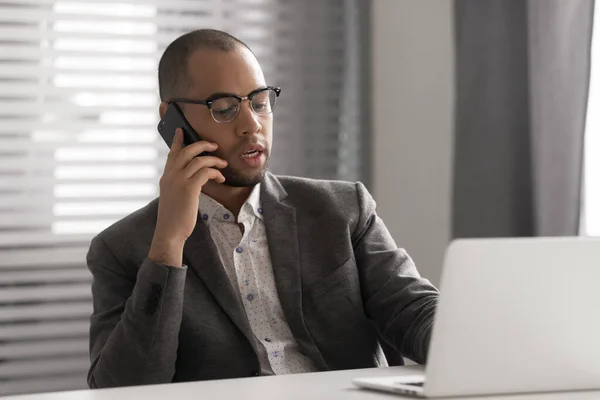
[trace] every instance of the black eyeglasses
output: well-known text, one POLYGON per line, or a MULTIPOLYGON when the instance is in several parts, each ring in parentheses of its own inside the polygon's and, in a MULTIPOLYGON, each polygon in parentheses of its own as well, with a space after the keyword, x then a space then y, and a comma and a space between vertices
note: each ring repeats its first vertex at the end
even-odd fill
POLYGON ((169 100, 169 103, 176 102, 206 105, 207 106, 214 121, 218 123, 225 123, 233 121, 237 116, 241 108, 241 101, 248 99, 254 113, 261 116, 267 115, 273 112, 275 108, 277 100, 282 89, 278 87, 267 86, 253 91, 246 96, 242 97, 233 94, 221 93, 215 94, 204 100, 196 100, 181 98, 174 98, 169 100))

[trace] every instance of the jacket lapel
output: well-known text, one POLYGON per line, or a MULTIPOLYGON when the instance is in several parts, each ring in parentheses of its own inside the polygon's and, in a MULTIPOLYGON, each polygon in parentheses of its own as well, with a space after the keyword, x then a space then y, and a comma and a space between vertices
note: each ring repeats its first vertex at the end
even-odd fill
POLYGON ((302 308, 302 291, 301 266, 297 230, 296 212, 293 207, 285 204, 286 192, 277 179, 268 172, 261 186, 261 202, 264 209, 264 220, 266 228, 273 271, 279 297, 286 320, 297 342, 306 353, 317 365, 321 369, 328 369, 324 359, 310 335, 305 325, 302 308))
POLYGON ((240 298, 234 289, 226 273, 218 254, 218 250, 211 238, 208 226, 204 223, 199 214, 198 221, 192 234, 188 239, 184 247, 184 259, 188 266, 199 276, 218 303, 229 316, 234 323, 244 334, 253 346, 256 344, 240 298))

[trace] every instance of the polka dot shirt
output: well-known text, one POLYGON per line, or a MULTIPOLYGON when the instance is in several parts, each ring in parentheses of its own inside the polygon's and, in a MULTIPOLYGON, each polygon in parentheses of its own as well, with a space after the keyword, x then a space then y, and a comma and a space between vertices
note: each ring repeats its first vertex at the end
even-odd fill
POLYGON ((311 372, 317 370, 313 362, 301 352, 285 319, 276 288, 263 218, 263 210, 260 204, 260 185, 256 185, 241 209, 236 223, 234 214, 205 194, 201 194, 199 207, 202 218, 208 226, 212 238, 218 250, 220 258, 229 278, 242 300, 252 331, 258 342, 263 346, 264 350, 259 352, 261 367, 267 371, 271 370, 276 374, 311 372))

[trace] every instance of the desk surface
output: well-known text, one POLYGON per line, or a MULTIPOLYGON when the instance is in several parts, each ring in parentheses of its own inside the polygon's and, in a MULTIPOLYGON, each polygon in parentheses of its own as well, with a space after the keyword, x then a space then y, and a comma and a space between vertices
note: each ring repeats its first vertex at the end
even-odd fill
MULTIPOLYGON (((341 399, 374 400, 397 399, 406 398, 397 395, 361 390, 354 387, 351 382, 354 377, 403 375, 421 371, 421 366, 380 368, 360 370, 353 370, 237 379, 208 381, 111 389, 77 391, 8 397, 1 398, 1 400, 112 400, 133 399, 156 400, 172 399, 183 400, 213 399, 224 400, 234 399, 247 400, 268 400, 272 399, 301 400, 317 400, 321 399, 334 400, 341 399)), ((586 400, 600 400, 600 391, 588 392, 526 395, 516 396, 493 396, 493 400, 554 400, 563 399, 586 400)), ((468 400, 478 400, 472 397, 468 400)))

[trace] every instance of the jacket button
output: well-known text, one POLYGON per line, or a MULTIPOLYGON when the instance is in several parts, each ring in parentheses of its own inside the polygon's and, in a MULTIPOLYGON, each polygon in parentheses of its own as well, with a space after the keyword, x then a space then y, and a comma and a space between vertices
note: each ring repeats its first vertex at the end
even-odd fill
POLYGON ((154 284, 152 287, 152 293, 153 295, 158 297, 160 296, 162 292, 162 288, 161 285, 157 284, 154 284))
POLYGON ((255 377, 260 375, 258 371, 255 370, 251 372, 251 376, 255 376, 255 377))

